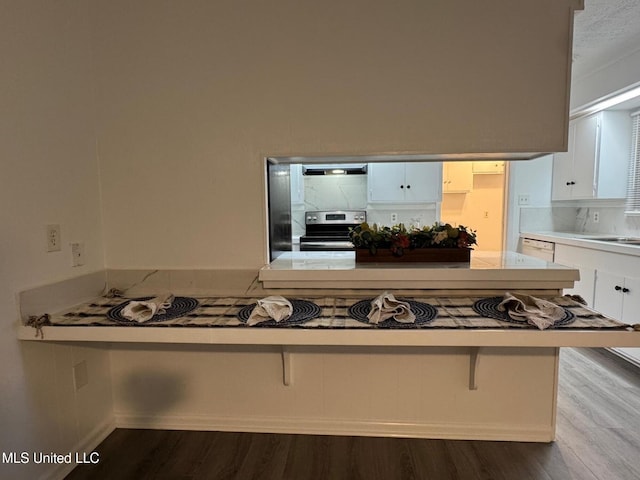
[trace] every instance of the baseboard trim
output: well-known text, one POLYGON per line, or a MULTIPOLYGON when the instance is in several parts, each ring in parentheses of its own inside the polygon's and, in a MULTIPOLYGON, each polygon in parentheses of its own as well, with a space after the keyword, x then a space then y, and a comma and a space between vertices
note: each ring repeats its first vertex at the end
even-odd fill
MULTIPOLYGON (((116 424, 113 418, 109 419, 96 427, 82 439, 76 443, 70 451, 74 456, 76 452, 81 454, 85 452, 88 454, 93 451, 108 436, 117 428, 116 424)), ((75 462, 68 464, 64 464, 52 465, 52 468, 39 477, 39 480, 63 480, 76 466, 75 462)))
POLYGON ((268 433, 328 435, 369 436, 442 439, 503 441, 552 442, 555 435, 553 426, 523 425, 453 424, 432 424, 372 421, 335 420, 264 417, 257 418, 243 417, 189 416, 167 416, 163 417, 116 414, 116 424, 118 428, 214 431, 224 431, 268 433))

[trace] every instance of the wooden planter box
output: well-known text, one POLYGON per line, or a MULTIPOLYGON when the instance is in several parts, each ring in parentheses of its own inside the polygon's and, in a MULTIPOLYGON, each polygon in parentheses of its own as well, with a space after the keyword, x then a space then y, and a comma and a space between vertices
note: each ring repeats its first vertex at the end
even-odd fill
POLYGON ((356 263, 376 262, 380 263, 385 262, 385 263, 428 262, 470 262, 470 257, 471 249, 463 248, 420 248, 422 249, 405 250, 402 256, 394 256, 389 249, 378 249, 373 256, 368 249, 355 249, 356 255, 356 263))

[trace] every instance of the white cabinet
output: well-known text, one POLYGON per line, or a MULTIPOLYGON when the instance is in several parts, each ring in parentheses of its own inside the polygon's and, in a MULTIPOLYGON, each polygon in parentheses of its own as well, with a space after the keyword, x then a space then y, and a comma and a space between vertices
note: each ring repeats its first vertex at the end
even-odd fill
POLYGON ((443 163, 443 180, 442 185, 443 193, 465 193, 470 192, 473 188, 473 177, 472 162, 462 161, 457 161, 453 162, 447 162, 443 163))
POLYGON ((569 125, 568 148, 567 153, 558 153, 554 155, 553 167, 552 200, 588 199, 599 198, 624 198, 626 194, 627 173, 631 138, 631 119, 626 111, 606 111, 572 121, 569 125))
POLYGON ((384 163, 369 163, 368 168, 368 201, 376 203, 428 203, 441 202, 442 163, 437 162, 384 163))
POLYGON ((621 275, 608 272, 605 270, 597 270, 596 281, 594 308, 604 314, 620 320, 626 323, 631 324, 640 323, 640 278, 625 277, 621 275))
MULTIPOLYGON (((633 324, 640 323, 640 278, 627 277, 602 270, 597 270, 594 308, 604 314, 628 324, 633 324)), ((615 348, 615 350, 624 356, 628 356, 633 361, 640 364, 640 348, 615 348)))
POLYGON ((554 255, 554 262, 559 264, 578 269, 580 273, 580 279, 574 283, 574 288, 570 289, 563 289, 565 294, 579 295, 586 301, 588 306, 594 306, 594 300, 595 277, 596 271, 590 261, 590 256, 592 255, 592 251, 585 249, 556 244, 554 255))
POLYGON ((472 169, 473 174, 504 174, 505 161, 474 161, 472 169))

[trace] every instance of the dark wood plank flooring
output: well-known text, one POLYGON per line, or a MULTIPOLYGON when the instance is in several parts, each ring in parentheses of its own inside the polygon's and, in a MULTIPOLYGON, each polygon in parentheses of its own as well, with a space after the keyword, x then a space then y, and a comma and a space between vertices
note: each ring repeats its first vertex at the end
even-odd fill
POLYGON ((574 349, 564 348, 561 355, 557 441, 550 444, 506 442, 468 441, 243 433, 117 429, 97 448, 101 461, 96 465, 79 465, 66 480, 134 479, 191 480, 257 479, 404 480, 415 479, 536 480, 640 480, 640 369, 626 364, 602 349, 574 349))

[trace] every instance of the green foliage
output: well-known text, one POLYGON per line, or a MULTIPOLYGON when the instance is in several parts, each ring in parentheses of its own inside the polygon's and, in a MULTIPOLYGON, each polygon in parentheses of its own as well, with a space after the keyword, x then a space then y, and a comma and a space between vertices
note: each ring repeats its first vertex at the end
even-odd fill
POLYGON ((379 248, 389 248, 395 256, 403 256, 405 249, 428 248, 469 248, 477 244, 475 231, 461 225, 456 227, 449 224, 436 223, 431 226, 426 226, 420 229, 414 227, 406 228, 402 223, 390 227, 386 226, 370 225, 365 222, 351 229, 349 235, 352 242, 356 248, 366 248, 374 255, 379 248))

